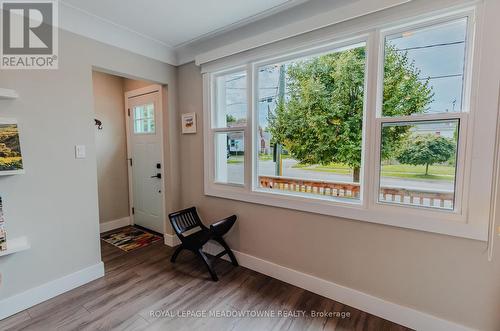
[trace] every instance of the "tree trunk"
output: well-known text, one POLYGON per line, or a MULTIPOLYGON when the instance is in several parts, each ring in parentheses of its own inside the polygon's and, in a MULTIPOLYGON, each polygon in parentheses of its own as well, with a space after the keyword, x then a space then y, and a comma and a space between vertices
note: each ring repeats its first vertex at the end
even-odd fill
POLYGON ((427 177, 428 173, 429 164, 426 164, 426 169, 425 174, 427 177))
POLYGON ((359 183, 360 177, 360 168, 358 167, 354 167, 353 172, 353 182, 359 183))

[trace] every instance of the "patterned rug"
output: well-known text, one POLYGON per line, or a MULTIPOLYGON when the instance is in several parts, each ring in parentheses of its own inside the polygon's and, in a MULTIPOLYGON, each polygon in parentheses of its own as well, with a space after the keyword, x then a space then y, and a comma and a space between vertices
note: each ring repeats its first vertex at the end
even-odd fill
POLYGON ((108 243, 113 245, 124 251, 128 252, 137 249, 148 246, 163 239, 159 236, 133 227, 126 227, 117 232, 102 236, 101 239, 108 243))

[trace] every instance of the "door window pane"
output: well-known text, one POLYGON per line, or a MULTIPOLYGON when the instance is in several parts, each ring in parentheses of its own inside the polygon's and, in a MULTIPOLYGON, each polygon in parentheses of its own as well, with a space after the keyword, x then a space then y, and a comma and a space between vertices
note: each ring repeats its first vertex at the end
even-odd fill
POLYGON ((455 183, 459 124, 459 119, 455 120, 414 122, 410 123, 384 123, 382 127, 381 166, 379 196, 379 201, 384 202, 425 207, 454 209, 455 183))
POLYGON ((216 182, 223 183, 244 184, 244 132, 238 131, 240 132, 216 133, 215 136, 215 141, 216 159, 215 172, 216 182))
POLYGON ((242 127, 246 126, 247 116, 247 82, 246 71, 239 72, 215 77, 215 93, 214 97, 215 101, 215 109, 213 123, 213 128, 227 128, 242 127))
POLYGON ((412 115, 426 113, 436 113, 459 112, 463 111, 463 97, 467 34, 467 17, 446 23, 390 35, 385 38, 384 87, 382 116, 395 116, 412 115))
POLYGON ((134 134, 155 134, 155 119, 154 104, 148 104, 146 105, 137 106, 133 108, 134 134))
POLYGON ((301 196, 340 200, 344 199, 359 200, 361 164, 363 110, 365 75, 365 44, 357 44, 351 48, 265 66, 258 69, 258 115, 257 170, 259 187, 301 196))

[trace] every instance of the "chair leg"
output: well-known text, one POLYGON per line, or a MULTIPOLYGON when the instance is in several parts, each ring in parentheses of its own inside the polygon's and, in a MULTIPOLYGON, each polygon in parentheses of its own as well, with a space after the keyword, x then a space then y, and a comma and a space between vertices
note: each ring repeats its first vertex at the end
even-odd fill
POLYGON ((224 248, 228 255, 231 260, 232 264, 235 266, 239 266, 239 265, 232 251, 227 244, 223 238, 216 238, 215 240, 224 248))
POLYGON ((177 247, 172 256, 170 260, 173 263, 175 263, 176 260, 179 254, 179 253, 185 248, 181 245, 177 247))
POLYGON ((202 248, 200 248, 196 253, 203 261, 207 268, 210 274, 213 281, 218 281, 218 278, 215 272, 212 267, 212 265, 211 263, 205 254, 202 250, 202 248))

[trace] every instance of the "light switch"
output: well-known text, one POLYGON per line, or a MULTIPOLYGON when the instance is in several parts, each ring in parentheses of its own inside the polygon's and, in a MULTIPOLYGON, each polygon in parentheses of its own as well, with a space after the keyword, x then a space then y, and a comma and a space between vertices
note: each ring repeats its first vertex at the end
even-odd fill
POLYGON ((76 145, 75 148, 75 157, 78 159, 82 159, 86 157, 86 150, 85 145, 76 145))

